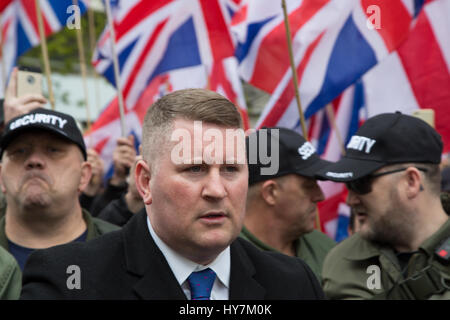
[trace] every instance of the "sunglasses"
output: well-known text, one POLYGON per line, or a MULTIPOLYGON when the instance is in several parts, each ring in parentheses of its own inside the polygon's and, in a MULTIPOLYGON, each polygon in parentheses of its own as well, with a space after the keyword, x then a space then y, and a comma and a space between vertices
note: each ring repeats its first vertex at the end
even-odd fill
MULTIPOLYGON (((377 174, 373 174, 365 176, 361 178, 350 182, 346 182, 346 185, 348 189, 360 195, 369 194, 372 190, 372 183, 375 178, 386 175, 403 171, 407 170, 409 168, 401 168, 395 170, 383 172, 377 174)), ((414 167, 417 169, 424 172, 428 172, 426 168, 422 168, 414 167)))

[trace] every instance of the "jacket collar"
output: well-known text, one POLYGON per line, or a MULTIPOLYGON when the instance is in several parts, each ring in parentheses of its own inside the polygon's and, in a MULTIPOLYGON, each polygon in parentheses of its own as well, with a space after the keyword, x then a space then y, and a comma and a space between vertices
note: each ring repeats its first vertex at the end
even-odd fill
POLYGON ((433 256, 434 252, 437 248, 442 242, 444 240, 450 237, 450 218, 448 218, 446 222, 432 235, 421 244, 420 247, 422 249, 430 256, 433 256))
POLYGON ((99 236, 100 234, 95 226, 91 215, 86 209, 82 209, 82 215, 84 220, 86 224, 87 230, 87 234, 86 241, 92 240, 93 239, 99 236))
POLYGON ((345 259, 357 261, 362 260, 366 260, 375 257, 380 256, 382 248, 377 244, 368 241, 364 239, 357 233, 352 236, 344 241, 338 245, 347 246, 346 254, 345 259))
MULTIPOLYGON (((83 209, 82 213, 84 221, 86 222, 87 230, 87 234, 86 241, 92 240, 94 238, 98 237, 100 234, 96 228, 93 221, 92 217, 88 211, 84 209, 83 209)), ((5 225, 5 216, 0 217, 0 246, 2 246, 5 250, 9 251, 8 240, 6 236, 5 225)))
MULTIPOLYGON (((392 249, 388 247, 384 247, 380 245, 366 240, 362 238, 357 233, 349 238, 345 240, 345 245, 349 247, 347 256, 345 258, 349 260, 364 260, 384 254, 390 250, 392 253, 392 249)), ((450 236, 450 217, 445 224, 436 232, 433 235, 423 242, 420 248, 424 251, 430 256, 432 256, 435 250, 442 241, 450 236)), ((339 245, 344 245, 344 241, 343 243, 339 245)))
POLYGON ((6 236, 5 225, 5 216, 4 216, 0 218, 0 246, 2 246, 5 250, 9 251, 8 240, 6 236))
POLYGON ((123 227, 123 231, 125 255, 125 268, 131 273, 140 278, 133 287, 134 291, 143 299, 153 300, 174 299, 187 299, 184 294, 162 253, 158 248, 152 238, 147 228, 146 217, 145 210, 131 218, 127 224, 123 227))
POLYGON ((246 241, 238 238, 231 245, 231 266, 230 283, 229 300, 260 300, 264 299, 266 291, 257 281, 254 277, 256 273, 254 265, 246 252, 242 246, 241 242, 246 241))
MULTIPOLYGON (((152 238, 148 230, 146 220, 147 216, 145 212, 137 213, 124 227, 123 230, 125 253, 125 262, 127 271, 140 278, 133 288, 138 295, 144 299, 156 300, 179 299, 187 299, 181 287, 178 283, 166 260, 152 238)), ((255 268, 239 241, 245 240, 236 240, 230 245, 231 255, 231 266, 229 299, 264 299, 265 291, 253 277, 255 274, 255 268)))

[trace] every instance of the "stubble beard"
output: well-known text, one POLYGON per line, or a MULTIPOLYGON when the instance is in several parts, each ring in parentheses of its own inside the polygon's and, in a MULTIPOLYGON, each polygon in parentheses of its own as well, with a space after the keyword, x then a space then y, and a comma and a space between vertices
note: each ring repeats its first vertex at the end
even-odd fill
POLYGON ((390 193, 389 207, 382 216, 378 217, 368 216, 365 222, 367 228, 360 231, 361 238, 377 243, 383 246, 397 247, 402 246, 400 247, 408 246, 411 242, 414 226, 413 221, 410 220, 400 204, 398 193, 393 187, 390 193))

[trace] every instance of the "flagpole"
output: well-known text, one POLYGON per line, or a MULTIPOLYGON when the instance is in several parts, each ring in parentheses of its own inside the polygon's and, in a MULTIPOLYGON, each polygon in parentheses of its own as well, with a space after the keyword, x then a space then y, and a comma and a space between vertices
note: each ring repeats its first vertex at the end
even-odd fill
MULTIPOLYGON (((291 38, 291 34, 290 30, 289 21, 286 4, 285 0, 282 0, 282 4, 286 34, 289 55, 292 73, 293 82, 296 100, 303 134, 304 139, 308 141, 306 126, 301 104, 299 91, 297 73, 293 53, 291 38)), ((316 229, 321 230, 320 216, 319 215, 318 209, 316 209, 316 229)))
MULTIPOLYGON (((89 38, 90 54, 91 58, 93 54, 94 53, 96 40, 95 37, 95 30, 94 11, 89 6, 88 11, 88 30, 89 38)), ((94 94, 95 92, 96 109, 98 113, 100 106, 100 90, 99 85, 98 76, 94 69, 92 69, 94 71, 92 72, 94 79, 94 83, 95 87, 94 94)))
POLYGON ((109 27, 112 55, 114 70, 115 81, 117 90, 118 100, 120 115, 120 121, 121 125, 122 137, 126 137, 125 125, 124 116, 124 105, 123 98, 120 81, 119 69, 119 65, 116 52, 115 41, 115 34, 112 17, 111 13, 110 0, 105 0, 107 17, 109 27))
POLYGON ((306 127, 304 116, 302 109, 299 92, 297 75, 296 68, 294 60, 291 39, 291 35, 288 17, 287 11, 286 4, 285 0, 282 0, 282 6, 283 10, 285 27, 286 31, 286 36, 288 45, 288 49, 291 67, 296 100, 300 117, 300 121, 304 138, 308 140, 307 132, 306 127))
POLYGON ((343 141, 336 123, 334 110, 331 104, 328 104, 326 107, 326 112, 328 116, 330 123, 332 127, 335 132, 338 143, 341 150, 342 155, 345 155, 345 149, 343 141))
MULTIPOLYGON (((78 48, 78 52, 80 61, 80 65, 83 87, 83 88, 85 96, 86 110, 86 114, 87 130, 89 130, 91 126, 90 107, 89 103, 89 99, 87 83, 87 76, 85 59, 84 52, 84 47, 82 39, 81 22, 80 20, 80 28, 76 27, 76 33, 78 48)), ((73 0, 73 4, 77 6, 78 6, 78 0, 73 0)))
POLYGON ((56 109, 55 108, 55 101, 52 86, 50 65, 49 61, 48 52, 45 33, 44 29, 44 25, 41 10, 39 0, 35 0, 37 20, 38 20, 38 27, 41 40, 41 44, 43 59, 44 63, 45 73, 47 80, 49 99, 51 106, 52 110, 56 109))

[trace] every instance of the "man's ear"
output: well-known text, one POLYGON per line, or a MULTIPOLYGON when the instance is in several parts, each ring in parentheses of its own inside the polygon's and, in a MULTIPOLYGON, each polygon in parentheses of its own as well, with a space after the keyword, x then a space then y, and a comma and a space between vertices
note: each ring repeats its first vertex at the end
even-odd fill
POLYGON ((406 171, 406 179, 407 185, 406 194, 409 199, 413 198, 419 194, 420 192, 424 190, 423 185, 423 180, 421 175, 418 169, 414 167, 409 167, 406 171))
POLYGON ((279 187, 276 181, 272 180, 265 180, 261 186, 261 196, 266 203, 270 206, 274 206, 276 203, 278 192, 279 187))
POLYGON ((78 188, 78 192, 83 192, 83 191, 88 185, 92 176, 92 168, 91 163, 87 162, 88 161, 83 161, 81 169, 81 173, 80 182, 78 188))
POLYGON ((135 181, 136 187, 145 204, 149 206, 152 202, 152 196, 150 188, 151 171, 149 165, 145 162, 146 161, 142 159, 137 162, 134 174, 135 174, 135 181))

